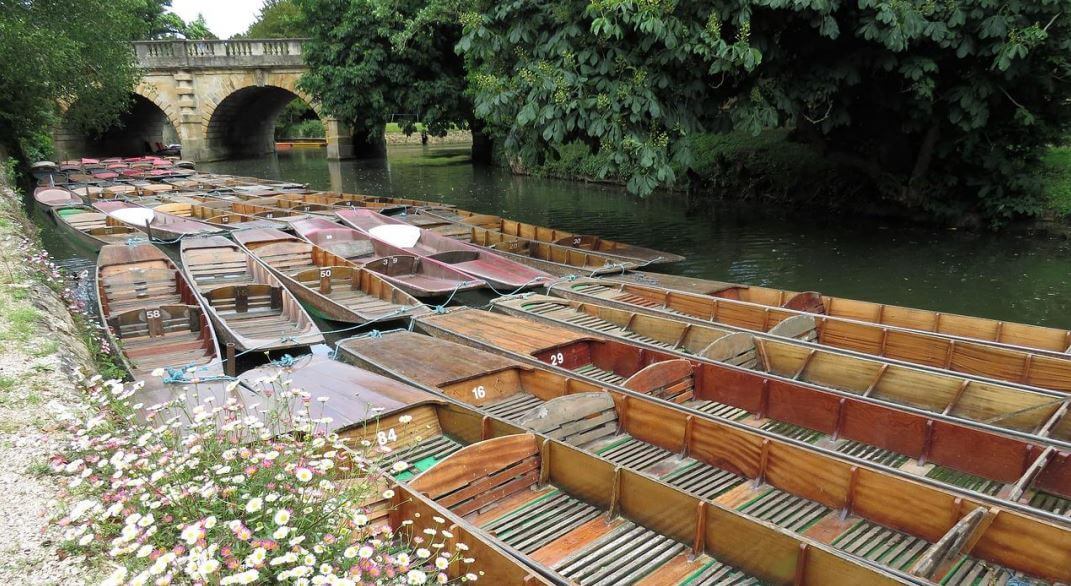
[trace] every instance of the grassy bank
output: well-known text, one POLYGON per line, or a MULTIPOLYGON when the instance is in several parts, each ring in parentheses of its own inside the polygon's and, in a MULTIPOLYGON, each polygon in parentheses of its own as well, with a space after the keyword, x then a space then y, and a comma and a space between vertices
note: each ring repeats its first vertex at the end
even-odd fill
POLYGON ((1071 147, 1066 146, 1052 148, 1045 158, 1046 169, 1043 176, 1046 187, 1046 192, 1050 210, 1062 218, 1071 214, 1071 147))
POLYGON ((49 458, 71 438, 62 420, 68 415, 84 412, 87 407, 71 376, 75 368, 94 369, 93 356, 82 338, 91 336, 71 313, 66 280, 48 260, 37 237, 37 230, 25 213, 20 196, 8 186, 9 173, 0 178, 0 306, 0 467, 6 472, 0 476, 0 489, 6 497, 0 503, 0 583, 38 584, 80 583, 91 579, 81 558, 60 556, 62 529, 52 519, 66 496, 50 470, 49 458))

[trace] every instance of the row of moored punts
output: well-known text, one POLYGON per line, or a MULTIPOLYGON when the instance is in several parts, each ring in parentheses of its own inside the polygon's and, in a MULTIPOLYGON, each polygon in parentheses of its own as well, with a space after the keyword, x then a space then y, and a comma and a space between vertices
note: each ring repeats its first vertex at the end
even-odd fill
POLYGON ((261 368, 228 385, 219 343, 238 351, 294 351, 326 340, 313 317, 354 325, 399 326, 338 341, 334 359, 305 355, 284 368, 295 385, 327 401, 331 429, 350 441, 380 445, 395 496, 364 504, 380 523, 440 516, 473 551, 476 568, 494 583, 657 584, 1038 584, 1071 582, 1071 355, 1070 331, 825 296, 652 273, 641 268, 682 258, 669 253, 458 209, 438 202, 315 191, 290 183, 208 174, 147 160, 93 161, 40 166, 37 202, 76 238, 98 250, 97 282, 101 313, 132 376, 143 380, 156 368, 169 372, 141 389, 146 404, 170 400, 191 384, 253 404, 271 400, 261 368), (498 294, 485 309, 446 305, 460 291, 483 289, 498 294))

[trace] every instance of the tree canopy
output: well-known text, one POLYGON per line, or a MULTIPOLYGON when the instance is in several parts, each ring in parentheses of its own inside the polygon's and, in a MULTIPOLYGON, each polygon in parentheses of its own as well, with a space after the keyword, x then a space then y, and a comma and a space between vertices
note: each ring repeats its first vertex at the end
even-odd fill
POLYGON ((255 39, 280 38, 298 38, 307 36, 304 17, 300 7, 292 0, 265 0, 254 22, 241 37, 255 39))
POLYGON ((310 39, 303 53, 311 71, 301 80, 302 87, 322 103, 333 115, 350 122, 363 131, 380 134, 386 121, 397 121, 406 132, 414 132, 416 123, 423 123, 429 134, 444 135, 451 125, 468 123, 472 110, 467 96, 463 63, 453 48, 461 33, 460 23, 453 19, 439 20, 425 17, 426 0, 296 0, 304 12, 310 39))
POLYGON ((130 41, 143 33, 145 24, 139 14, 140 2, 128 0, 86 0, 73 3, 56 0, 39 0, 32 2, 16 0, 0 0, 0 139, 16 148, 28 141, 40 142, 40 138, 56 120, 60 104, 71 105, 68 120, 86 130, 101 130, 114 123, 129 104, 130 94, 140 75, 136 68, 130 41))
POLYGON ((842 167, 871 178, 876 197, 950 216, 967 214, 998 219, 1039 211, 1037 164, 1046 147, 1065 136, 1071 125, 1071 15, 1067 0, 945 1, 863 0, 722 0, 706 3, 677 0, 559 0, 555 2, 427 0, 296 0, 310 21, 309 73, 304 84, 334 114, 372 126, 403 112, 438 129, 464 118, 485 123, 514 168, 536 167, 559 156, 565 146, 584 145, 598 163, 597 176, 624 180, 631 191, 643 194, 675 183, 692 166, 694 141, 700 133, 784 129, 842 167))

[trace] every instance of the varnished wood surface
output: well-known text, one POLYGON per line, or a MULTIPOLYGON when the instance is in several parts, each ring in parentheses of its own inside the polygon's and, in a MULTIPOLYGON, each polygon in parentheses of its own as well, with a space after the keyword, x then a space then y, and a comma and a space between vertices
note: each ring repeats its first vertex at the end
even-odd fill
POLYGON ((927 332, 936 335, 1061 355, 1066 355, 1071 348, 1071 330, 996 320, 923 309, 911 308, 818 294, 803 293, 771 288, 743 285, 650 273, 637 276, 613 277, 617 280, 713 296, 777 308, 795 308, 843 319, 927 332), (796 306, 804 295, 814 296, 805 305, 796 306))
MULTIPOLYGON (((722 420, 644 399, 640 401, 604 386, 615 399, 623 431, 675 453, 683 453, 708 464, 752 478, 757 478, 800 497, 823 503, 834 510, 843 509, 852 512, 848 523, 827 524, 827 531, 812 533, 828 543, 845 534, 863 518, 934 542, 955 524, 958 515, 944 513, 951 502, 980 502, 947 489, 887 473, 865 462, 853 462, 822 452, 816 452, 774 437, 766 439, 746 426, 733 426, 722 420)), ((348 346, 352 352, 362 353, 365 347, 377 347, 379 366, 388 370, 408 363, 425 354, 448 355, 457 362, 478 363, 490 353, 445 340, 422 345, 409 342, 419 335, 401 331, 384 334, 383 338, 363 338, 348 346), (400 342, 379 347, 381 340, 394 337, 400 342)), ((1040 539, 1056 548, 1067 541, 1068 527, 1034 519, 1029 530, 1044 533, 1040 539)), ((594 387, 584 384, 571 391, 573 377, 546 372, 548 389, 556 390, 546 400, 565 392, 589 393, 594 387)), ((1020 552, 994 558, 1011 567, 1018 567, 1015 555, 1025 555, 1031 546, 1029 542, 1014 539, 1008 547, 1020 552)), ((749 490, 734 501, 729 494, 717 500, 733 507, 741 507, 763 491, 749 490)), ((890 421, 883 425, 867 425, 867 434, 899 427, 898 422, 890 421)), ((1010 537, 1001 531, 989 529, 985 538, 1005 541, 1010 537)), ((481 404, 470 392, 450 395, 474 405, 481 404)), ((472 372, 468 383, 458 383, 466 391, 484 376, 472 372)), ((427 373, 424 378, 413 381, 422 384, 435 384, 435 373, 427 373)), ((1020 518, 1032 518, 1018 511, 1008 510, 1004 513, 1020 518)), ((490 363, 500 368, 500 360, 496 357, 490 363)), ((1037 573, 1036 567, 1029 565, 1027 571, 1037 573)))
MULTIPOLYGON (((512 298, 498 298, 491 303, 493 308, 504 313, 543 321, 580 332, 611 337, 632 344, 681 355, 693 360, 709 359, 825 388, 878 403, 888 403, 928 411, 938 416, 1017 433, 1043 443, 1071 441, 1063 414, 1058 413, 1068 401, 1062 394, 965 376, 947 371, 920 369, 907 364, 882 362, 865 356, 837 351, 802 340, 759 335, 718 324, 703 325, 591 303, 583 303, 560 298, 531 294, 512 298)), ((778 324, 784 327, 794 320, 807 320, 811 326, 790 332, 810 340, 814 335, 814 321, 806 316, 796 316, 778 324)))
MULTIPOLYGON (((408 253, 440 261, 462 272, 482 280, 495 287, 512 289, 535 286, 549 282, 552 276, 544 272, 507 259, 474 246, 445 237, 428 230, 422 230, 417 245, 403 250, 408 253)), ((364 209, 353 209, 336 212, 338 216, 348 225, 366 233, 376 226, 404 224, 404 222, 364 209)))
POLYGON ((818 343, 832 347, 925 366, 1058 391, 1071 395, 1071 358, 966 340, 959 340, 931 333, 770 307, 728 299, 603 280, 580 280, 553 286, 550 293, 579 301, 594 301, 641 312, 656 313, 683 320, 729 325, 762 333, 793 317, 813 315, 817 325, 818 343))

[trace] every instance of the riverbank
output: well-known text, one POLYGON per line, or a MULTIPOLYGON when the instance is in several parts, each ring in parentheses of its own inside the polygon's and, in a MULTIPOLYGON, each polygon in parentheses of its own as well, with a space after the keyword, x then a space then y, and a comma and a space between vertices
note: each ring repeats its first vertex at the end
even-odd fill
POLYGON ((0 500, 0 584, 77 584, 91 581, 94 576, 80 557, 63 557, 59 547, 63 541, 62 531, 56 522, 67 496, 50 470, 49 459, 71 439, 62 421, 65 415, 81 413, 87 408, 73 377, 74 369, 93 370, 93 356, 81 336, 80 327, 60 293, 65 285, 63 276, 48 263, 37 237, 37 229, 26 215, 21 198, 5 178, 0 178, 0 289, 0 391, 0 500))
MULTIPOLYGON (((674 185, 662 192, 688 193, 697 198, 729 205, 744 203, 791 210, 820 210, 838 214, 907 221, 913 224, 973 228, 986 227, 985 221, 974 212, 958 213, 938 208, 926 209, 903 202, 899 192, 873 197, 873 192, 882 192, 883 187, 857 166, 839 162, 837 157, 823 155, 808 145, 791 140, 788 130, 769 130, 756 136, 748 133, 701 134, 693 138, 693 169, 679 175, 674 185)), ((1043 199, 1032 206, 1034 215, 1003 218, 1016 228, 1041 230, 1064 237, 1071 237, 1071 147, 1053 147, 1044 158, 1041 176, 1043 199)), ((591 153, 585 144, 575 143, 561 147, 558 158, 524 170, 524 174, 573 181, 623 186, 625 182, 613 176, 599 177, 605 153, 591 153)))

